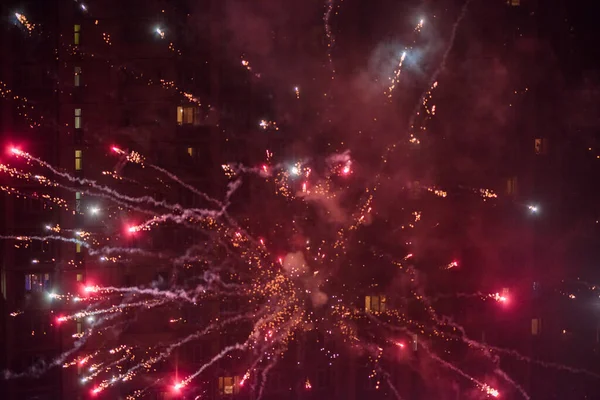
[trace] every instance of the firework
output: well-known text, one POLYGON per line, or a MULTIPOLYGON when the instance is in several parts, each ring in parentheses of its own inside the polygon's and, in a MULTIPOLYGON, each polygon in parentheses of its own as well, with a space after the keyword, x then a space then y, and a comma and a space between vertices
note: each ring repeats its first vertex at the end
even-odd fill
MULTIPOLYGON (((81 229, 66 229, 48 222, 46 235, 0 235, 0 239, 25 247, 35 242, 58 242, 94 257, 94 261, 118 263, 134 270, 153 264, 169 268, 173 276, 135 286, 104 286, 90 282, 82 283, 81 293, 48 293, 48 301, 70 305, 55 316, 54 323, 66 328, 76 323, 87 324, 71 336, 74 340, 72 347, 40 368, 31 368, 21 373, 6 372, 6 378, 35 377, 54 367, 82 368, 81 382, 95 396, 130 381, 142 388, 144 378, 190 344, 236 331, 236 340, 213 351, 195 370, 188 370, 182 379, 177 373, 161 381, 178 396, 192 391, 195 382, 224 360, 234 360, 244 373, 235 390, 254 386, 258 399, 263 395, 271 372, 285 356, 291 342, 313 330, 367 356, 369 365, 368 378, 377 391, 387 386, 397 399, 402 397, 386 369, 386 362, 417 350, 485 395, 499 397, 501 392, 487 383, 499 380, 501 385, 515 388, 527 399, 528 395, 500 368, 491 350, 524 362, 540 363, 511 350, 496 348, 471 340, 462 326, 437 312, 433 304, 446 296, 427 296, 415 265, 421 255, 408 238, 401 241, 395 258, 376 250, 376 235, 367 230, 381 208, 374 195, 384 174, 376 175, 377 184, 366 183, 359 198, 352 192, 368 169, 359 156, 342 145, 337 152, 320 158, 291 154, 289 159, 275 160, 273 152, 265 149, 266 158, 248 166, 224 160, 222 196, 215 198, 165 168, 150 163, 142 153, 114 146, 110 148, 120 167, 102 174, 102 180, 136 183, 122 174, 123 165, 160 182, 172 190, 180 190, 199 198, 205 207, 188 208, 157 197, 150 191, 134 195, 101 182, 72 175, 17 147, 9 148, 14 159, 25 161, 24 169, 35 167, 49 172, 49 177, 1 164, 0 171, 8 177, 34 185, 40 192, 54 189, 88 195, 93 202, 87 209, 90 216, 110 222, 110 234, 100 234, 81 229), (365 253, 373 252, 379 262, 408 282, 406 301, 424 316, 418 320, 392 306, 385 293, 368 294, 365 307, 357 307, 356 296, 364 290, 364 282, 352 286, 345 278, 371 266, 359 264, 354 253, 366 249, 365 253), (439 342, 452 340, 484 355, 495 380, 489 380, 453 364, 436 353, 439 342), (126 324, 139 324, 140 329, 154 329, 140 323, 146 317, 167 323, 174 330, 169 339, 143 347, 124 335, 118 338, 107 334, 126 324), (268 189, 258 205, 236 198, 240 184, 259 179, 268 189), (194 239, 160 251, 147 244, 154 234, 170 235, 174 229, 194 239), (210 303, 225 303, 233 299, 241 304, 233 311, 211 312, 210 303), (238 200, 251 211, 237 215, 231 204, 238 200), (181 310, 187 306, 203 317, 194 322, 181 310), (111 206, 127 217, 126 222, 113 216, 111 206), (271 216, 282 209, 284 217, 271 216), (95 340, 103 344, 85 346, 95 340), (266 209, 268 218, 258 216, 266 209)), ((432 93, 438 86, 437 76, 443 68, 467 5, 456 22, 442 61, 412 114, 408 138, 414 144, 436 112, 432 93)), ((336 74, 332 53, 335 43, 331 20, 339 3, 327 0, 323 17, 329 68, 332 80, 336 74)), ((399 230, 416 230, 427 221, 426 211, 409 207, 399 230)), ((507 304, 510 298, 504 292, 455 293, 447 297, 484 300, 507 304)), ((199 105, 198 97, 161 78, 154 84, 180 95, 183 100, 199 105)), ((398 54, 398 63, 386 92, 389 99, 396 91, 408 49, 398 54)), ((469 189, 472 195, 484 201, 498 197, 491 189, 469 189)), ((259 130, 273 132, 281 130, 276 121, 263 119, 258 122, 259 130)), ((331 367, 341 354, 323 345, 320 350, 331 367)), ((458 268, 458 260, 446 261, 435 266, 439 274, 454 275, 443 270, 458 268)), ((68 200, 44 194, 32 196, 67 208, 68 200)), ((450 190, 416 185, 443 200, 450 190)), ((304 102, 311 92, 292 87, 297 101, 304 102)), ((240 61, 245 70, 260 78, 244 55, 240 61)), ((302 374, 300 383, 307 392, 313 389, 310 378, 302 374)), ((577 373, 581 370, 544 362, 544 366, 577 373)), ((154 34, 165 40, 167 27, 154 27, 154 34)), ((19 13, 18 20, 30 33, 34 27, 19 13)), ((144 397, 146 389, 135 389, 128 398, 144 397)), ((15 188, 2 187, 8 195, 22 196, 15 188)), ((387 148, 382 158, 385 162, 397 141, 387 148)), ((110 33, 102 33, 105 44, 112 45, 110 33)), ((425 23, 421 19, 413 31, 419 34, 425 23)), ((10 317, 19 318, 23 311, 14 310, 10 317)), ((291 81, 284 86, 289 99, 291 81)), ((537 213, 537 206, 528 206, 531 213, 537 213)), ((380 291, 375 283, 366 289, 380 291)), ((282 135, 288 124, 281 123, 282 135)), ((387 99, 378 99, 387 108, 387 99)), ((172 42, 168 50, 176 51, 172 42)))

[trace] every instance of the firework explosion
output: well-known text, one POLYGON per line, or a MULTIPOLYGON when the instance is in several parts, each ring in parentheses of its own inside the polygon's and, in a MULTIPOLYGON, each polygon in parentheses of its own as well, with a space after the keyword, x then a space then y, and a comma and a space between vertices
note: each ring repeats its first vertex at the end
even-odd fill
MULTIPOLYGON (((398 398, 402 398, 385 368, 398 360, 398 353, 420 348, 434 364, 457 375, 483 397, 502 398, 502 390, 529 399, 528 394, 497 366, 498 353, 526 362, 536 362, 511 350, 489 346, 471 339, 462 327, 440 313, 433 306, 445 296, 426 296, 409 238, 393 252, 381 251, 374 240, 369 242, 371 225, 377 216, 378 194, 385 173, 363 181, 355 177, 363 166, 353 156, 353 149, 346 148, 326 156, 276 162, 268 149, 263 164, 247 166, 231 162, 221 166, 227 180, 222 198, 210 196, 163 168, 148 162, 143 154, 114 145, 109 149, 120 165, 128 165, 199 197, 203 206, 191 208, 146 194, 133 196, 104 183, 72 175, 17 147, 10 147, 11 162, 0 166, 6 176, 38 185, 40 192, 30 196, 68 210, 68 200, 41 192, 45 189, 56 189, 100 199, 126 213, 129 222, 112 232, 124 241, 139 242, 156 232, 177 230, 194 239, 181 246, 158 251, 147 245, 116 246, 115 238, 48 225, 45 233, 1 237, 23 247, 35 241, 71 243, 101 261, 138 268, 154 263, 171 267, 170 276, 141 286, 120 287, 85 284, 78 293, 49 293, 51 300, 64 302, 63 310, 72 310, 56 317, 56 326, 86 320, 86 328, 73 335, 74 347, 55 359, 20 372, 5 372, 6 378, 38 376, 55 367, 82 369, 81 381, 95 396, 122 386, 130 389, 129 399, 144 397, 150 389, 142 377, 167 368, 169 359, 186 345, 220 335, 237 339, 214 350, 198 369, 159 383, 177 392, 201 393, 197 383, 212 367, 226 360, 234 364, 242 379, 224 385, 237 392, 250 387, 261 399, 270 373, 286 355, 290 346, 307 332, 316 331, 370 360, 369 379, 377 390, 385 386, 398 398), (351 269, 365 268, 357 259, 365 255, 385 267, 387 276, 401 276, 407 282, 401 302, 379 289, 345 277, 360 275, 351 269), (239 188, 247 182, 261 182, 266 193, 259 207, 284 210, 282 219, 272 215, 259 222, 235 207, 239 188), (126 324, 137 324, 139 329, 151 332, 157 318, 172 327, 172 337, 145 348, 117 332, 126 324), (445 341, 468 347, 486 361, 486 367, 469 372, 442 357, 445 341), (214 303, 233 304, 232 310, 213 310, 214 303), (403 311, 406 303, 419 308, 417 314, 403 311), (46 172, 28 172, 27 168, 36 168, 46 172), (359 185, 359 196, 352 191, 359 185)), ((385 163, 402 146, 417 146, 429 120, 436 114, 431 96, 460 22, 467 10, 463 8, 441 63, 417 105, 402 144, 392 143, 381 156, 385 163)), ((335 43, 331 20, 340 4, 330 0, 325 2, 324 24, 327 64, 332 79, 335 73, 332 50, 335 43)), ((403 65, 413 47, 403 48, 381 98, 382 106, 398 95, 403 65)), ((449 297, 509 303, 508 293, 456 293, 449 297)), ((410 209, 401 228, 407 233, 417 229, 426 210, 410 209)), ((433 186, 416 185, 406 190, 445 199, 449 192, 433 186)), ((484 201, 498 197, 491 189, 468 189, 484 201)), ((277 121, 262 119, 258 125, 263 131, 280 131, 277 121)), ((450 259, 436 269, 441 274, 460 267, 458 261, 450 259)), ((181 92, 173 83, 161 82, 162 86, 175 89, 195 104, 199 101, 191 94, 181 92)), ((240 64, 257 79, 261 77, 244 57, 240 64)), ((556 364, 544 366, 597 376, 592 373, 556 364)), ((20 13, 17 18, 30 32, 35 27, 20 13)), ((116 180, 128 179, 114 170, 102 174, 116 180)), ((88 211, 95 216, 109 211, 93 205, 88 211)), ((418 36, 425 27, 421 19, 411 33, 418 36)), ((340 355, 334 351, 323 349, 332 363, 340 355)), ((168 31, 156 26, 154 33, 164 40, 168 31)), ((308 377, 301 379, 304 390, 313 389, 308 377)), ((295 99, 302 102, 299 86, 292 86, 295 99)), ((16 189, 5 187, 5 193, 20 194, 16 189)), ((537 206, 529 206, 530 212, 537 212, 537 206)))

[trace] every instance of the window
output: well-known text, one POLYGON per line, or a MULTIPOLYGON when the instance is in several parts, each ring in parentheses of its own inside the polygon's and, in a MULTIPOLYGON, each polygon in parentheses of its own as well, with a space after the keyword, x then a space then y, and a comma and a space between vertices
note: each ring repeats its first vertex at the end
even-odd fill
POLYGON ((50 286, 50 273, 36 273, 34 274, 25 274, 25 290, 28 292, 34 292, 39 293, 48 290, 50 286))
POLYGON ((239 393, 239 388, 240 376, 235 376, 233 377, 219 377, 218 379, 219 395, 230 395, 239 393))
POLYGON ((74 69, 74 85, 75 87, 79 87, 81 82, 81 67, 75 66, 74 69))
POLYGON ((195 152, 193 147, 188 147, 187 150, 187 152, 190 157, 194 157, 195 152))
MULTIPOLYGON (((75 170, 77 171, 82 170, 82 150, 75 150, 75 170)), ((76 194, 79 193, 78 191, 76 194)))
POLYGON ((365 296, 365 311, 370 312, 386 312, 386 296, 365 296))
POLYGON ((534 142, 534 144, 535 154, 540 155, 542 155, 547 154, 548 148, 548 140, 545 138, 536 138, 534 142))
POLYGON ((531 322, 531 331, 532 335, 536 336, 540 334, 541 333, 542 323, 541 318, 533 318, 531 322))
POLYGON ((200 125, 202 119, 201 118, 200 108, 193 106, 177 106, 177 125, 200 125))
POLYGON ((78 319, 76 320, 77 334, 79 334, 83 333, 83 323, 82 319, 78 319))
POLYGON ((83 274, 79 273, 77 274, 76 275, 76 281, 79 282, 83 282, 83 274))
POLYGON ((76 243, 76 253, 81 253, 81 245, 80 243, 76 243))
POLYGON ((511 6, 520 6, 520 0, 507 0, 507 4, 511 6))
POLYGON ((77 213, 81 212, 81 204, 82 192, 77 191, 75 194, 75 209, 77 213))
POLYGON ((512 177, 507 180, 507 194, 510 195, 516 195, 517 193, 517 179, 516 177, 512 177))
POLYGON ((82 112, 81 108, 76 108, 74 112, 74 121, 75 129, 81 129, 82 125, 81 123, 82 121, 82 112))
POLYGON ((80 44, 81 26, 82 25, 76 24, 74 26, 74 45, 77 46, 80 44))

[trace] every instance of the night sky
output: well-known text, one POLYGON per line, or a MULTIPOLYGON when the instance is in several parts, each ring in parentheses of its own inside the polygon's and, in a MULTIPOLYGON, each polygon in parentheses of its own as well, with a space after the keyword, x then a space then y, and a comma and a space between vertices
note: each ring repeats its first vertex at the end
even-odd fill
POLYGON ((0 156, 1 322, 0 392, 8 399, 139 398, 160 399, 600 399, 600 268, 600 193, 596 187, 600 163, 600 60, 596 13, 581 2, 509 0, 372 1, 368 0, 92 1, 12 1, 1 6, 0 141, 6 149, 0 156))

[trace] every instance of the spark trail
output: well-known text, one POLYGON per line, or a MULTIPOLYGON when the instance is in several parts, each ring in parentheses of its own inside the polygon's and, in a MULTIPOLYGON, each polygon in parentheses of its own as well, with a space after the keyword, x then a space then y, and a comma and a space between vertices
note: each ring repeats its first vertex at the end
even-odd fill
MULTIPOLYGON (((51 292, 49 298, 74 307, 56 319, 67 329, 83 318, 98 317, 85 331, 74 334, 71 349, 40 369, 4 373, 6 379, 40 375, 52 366, 90 365, 82 381, 93 395, 103 392, 108 399, 117 395, 125 381, 144 390, 134 390, 127 399, 141 397, 149 387, 174 381, 164 375, 150 385, 146 385, 145 372, 162 368, 177 350, 185 352, 189 344, 235 331, 239 338, 232 346, 219 346, 201 366, 176 383, 172 389, 192 399, 195 379, 216 375, 216 364, 223 360, 237 360, 236 370, 247 371, 236 390, 241 392, 246 384, 257 389, 259 398, 267 393, 269 376, 286 357, 289 344, 313 331, 334 340, 348 355, 359 349, 373 359, 372 377, 400 400, 403 388, 395 385, 382 364, 390 351, 402 351, 404 344, 398 335, 422 334, 414 345, 423 349, 436 366, 453 371, 487 396, 500 397, 500 390, 488 384, 479 369, 473 374, 466 373, 474 368, 460 367, 434 353, 441 341, 451 340, 471 353, 484 354, 488 369, 501 378, 502 385, 517 388, 525 399, 529 397, 514 378, 497 368, 498 357, 492 351, 530 363, 596 379, 600 376, 592 372, 530 359, 515 352, 470 340, 464 328, 436 310, 433 304, 445 295, 427 297, 418 269, 409 263, 414 260, 410 237, 384 224, 405 226, 402 215, 380 224, 383 215, 397 213, 393 206, 387 211, 373 194, 385 176, 383 169, 375 174, 376 184, 361 182, 361 175, 371 175, 370 160, 351 157, 364 149, 342 145, 326 155, 299 154, 290 160, 265 148, 266 162, 247 166, 232 160, 222 160, 223 175, 218 177, 224 196, 218 200, 165 168, 149 163, 141 153, 112 147, 120 162, 155 180, 167 177, 178 188, 201 199, 205 208, 186 208, 163 199, 141 185, 135 185, 136 195, 126 194, 103 182, 72 175, 15 147, 11 153, 28 161, 27 165, 41 166, 53 173, 57 181, 1 165, 0 171, 9 178, 27 181, 38 187, 71 193, 77 191, 111 201, 129 221, 106 219, 111 234, 88 234, 78 229, 50 227, 53 235, 3 235, 0 239, 20 242, 55 241, 84 248, 87 254, 111 256, 119 269, 134 272, 169 272, 149 283, 99 286, 102 281, 85 283, 85 295, 51 292), (399 280, 409 282, 410 301, 419 310, 417 319, 393 307, 392 297, 402 301, 384 285, 365 287, 363 277, 354 283, 351 278, 380 267, 399 280), (162 341, 145 347, 113 327, 131 326, 150 334, 162 322, 172 328, 162 341), (380 238, 389 236, 397 246, 395 257, 376 250, 380 238), (251 185, 252 196, 240 196, 241 177, 251 185), (370 300, 363 310, 355 309, 358 296, 370 300), (361 253, 373 253, 377 261, 362 262, 361 253), (78 235, 73 238, 57 234, 61 232, 78 235), (232 310, 220 309, 232 302, 232 310), (142 322, 147 316, 153 323, 142 322), (322 218, 336 213, 336 218, 322 218)), ((444 68, 471 0, 466 0, 454 25, 445 51, 409 121, 411 140, 422 108, 427 115, 419 129, 436 113, 431 94, 444 68)), ((338 80, 332 54, 337 42, 331 24, 341 1, 326 0, 323 18, 328 68, 327 75, 338 80)), ((286 135, 292 122, 273 115, 281 124, 257 115, 260 135, 286 135)), ((407 52, 401 54, 384 99, 379 99, 383 111, 393 108, 387 105, 389 98, 403 94, 397 88, 407 52)), ((294 105, 317 103, 308 89, 301 92, 295 81, 285 83, 287 97, 292 96, 294 105)), ((498 293, 484 293, 474 288, 472 293, 457 293, 452 297, 492 299, 502 303, 508 299, 498 293)), ((427 212, 411 208, 406 223, 412 230, 427 212)), ((193 104, 198 104, 196 96, 178 89, 174 82, 160 80, 160 88, 174 88, 193 104)), ((470 194, 484 200, 497 197, 493 191, 481 189, 470 194)), ((418 188, 430 191, 442 201, 449 193, 431 186, 418 188)), ((394 140, 380 156, 385 162, 399 141, 394 140)), ((301 125, 294 128, 327 131, 330 127, 301 125)), ((167 37, 168 27, 159 27, 151 33, 167 37)), ((416 37, 424 25, 421 20, 411 34, 416 37)), ((11 318, 21 318, 22 310, 11 310, 11 318)), ((253 73, 250 63, 244 57, 241 65, 253 73)), ((106 174, 110 182, 120 177, 116 172, 106 174)), ((310 391, 312 377, 306 377, 304 388, 310 391)), ((453 261, 437 274, 459 265, 453 261)), ((331 355, 330 365, 338 361, 331 355)), ((64 198, 56 201, 69 204, 64 198)))

